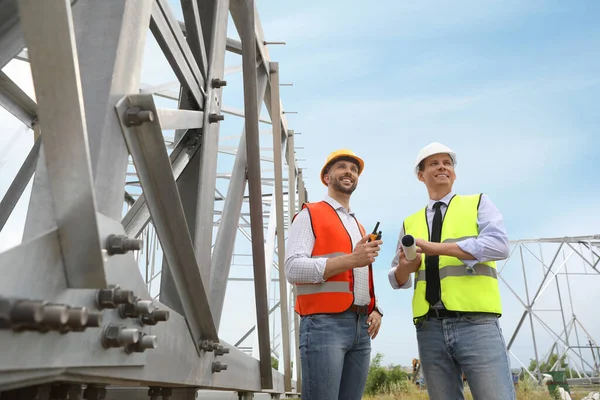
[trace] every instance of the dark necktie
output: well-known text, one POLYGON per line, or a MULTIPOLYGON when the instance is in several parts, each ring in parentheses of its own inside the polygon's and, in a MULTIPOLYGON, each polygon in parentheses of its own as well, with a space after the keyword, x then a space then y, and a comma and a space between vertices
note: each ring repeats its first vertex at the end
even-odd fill
MULTIPOLYGON (((430 304, 432 306, 438 302, 440 298, 439 258, 439 256, 426 256, 426 299, 430 304)), ((434 217, 432 223, 432 228, 430 240, 432 242, 440 242, 441 238, 442 220, 441 208, 442 202, 436 202, 433 207, 435 211, 434 217)))

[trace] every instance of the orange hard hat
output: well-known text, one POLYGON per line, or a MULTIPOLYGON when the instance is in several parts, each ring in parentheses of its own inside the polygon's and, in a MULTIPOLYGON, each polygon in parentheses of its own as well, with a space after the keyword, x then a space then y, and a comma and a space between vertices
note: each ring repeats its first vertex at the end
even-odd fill
POLYGON ((324 180, 324 176, 331 165, 338 159, 342 157, 348 157, 354 160, 358 163, 359 168, 358 169, 358 175, 360 176, 364 168, 364 161, 359 157, 351 150, 347 149, 341 149, 330 153, 321 171, 321 180, 323 184, 327 186, 326 182, 324 180))

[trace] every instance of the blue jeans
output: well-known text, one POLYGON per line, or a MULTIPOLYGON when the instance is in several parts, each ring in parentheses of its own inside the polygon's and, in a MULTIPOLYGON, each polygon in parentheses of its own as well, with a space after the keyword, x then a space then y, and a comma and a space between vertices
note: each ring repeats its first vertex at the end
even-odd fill
POLYGON ((462 372, 464 372, 472 394, 475 400, 514 400, 516 396, 512 380, 508 354, 497 316, 487 314, 472 314, 441 319, 426 317, 416 323, 417 338, 421 363, 430 400, 447 400, 464 399, 463 391, 462 372))
POLYGON ((359 315, 353 312, 345 312, 338 314, 321 314, 302 317, 300 323, 300 338, 299 343, 302 366, 302 392, 301 396, 303 400, 361 400, 363 393, 370 363, 371 343, 366 322, 367 316, 363 314, 359 315))

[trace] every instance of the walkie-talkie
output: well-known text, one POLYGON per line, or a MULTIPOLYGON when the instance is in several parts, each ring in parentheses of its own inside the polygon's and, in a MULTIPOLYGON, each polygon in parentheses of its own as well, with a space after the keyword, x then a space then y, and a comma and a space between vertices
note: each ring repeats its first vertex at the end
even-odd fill
POLYGON ((377 230, 379 226, 380 222, 377 222, 377 223, 373 231, 369 236, 370 236, 368 242, 370 242, 376 240, 380 240, 382 236, 382 232, 377 230))

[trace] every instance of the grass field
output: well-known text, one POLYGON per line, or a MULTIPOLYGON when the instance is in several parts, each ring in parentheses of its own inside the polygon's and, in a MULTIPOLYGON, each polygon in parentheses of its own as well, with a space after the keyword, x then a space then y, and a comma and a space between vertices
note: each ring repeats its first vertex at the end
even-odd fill
MULTIPOLYGON (((381 394, 373 396, 365 396, 362 400, 424 400, 429 399, 426 390, 420 390, 415 386, 411 384, 404 384, 402 383, 388 388, 381 394)), ((517 400, 547 400, 552 399, 546 386, 530 385, 525 384, 517 388, 517 400)), ((570 388, 572 400, 581 400, 591 392, 599 392, 600 388, 596 387, 594 388, 570 388)), ((465 399, 471 400, 473 399, 467 387, 465 390, 465 399)))

